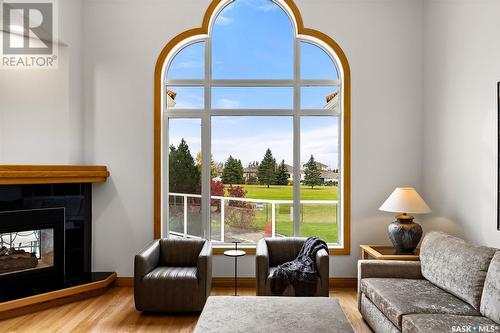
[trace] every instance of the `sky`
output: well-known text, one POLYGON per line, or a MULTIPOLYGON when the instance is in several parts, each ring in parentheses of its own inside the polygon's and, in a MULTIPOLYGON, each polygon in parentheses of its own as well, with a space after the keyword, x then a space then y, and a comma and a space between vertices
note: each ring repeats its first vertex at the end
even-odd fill
MULTIPOLYGON (((261 161, 267 148, 270 148, 278 163, 284 159, 286 164, 293 165, 293 117, 273 116, 213 116, 212 121, 212 155, 215 162, 224 162, 230 155, 241 160, 245 167, 252 161, 261 161)), ((301 162, 306 163, 312 153, 317 161, 323 163, 334 169, 338 168, 338 117, 307 116, 301 118, 301 162)), ((201 119, 182 119, 169 119, 169 143, 177 145, 183 137, 188 144, 192 155, 196 156, 197 152, 201 151, 201 119)))
MULTIPOLYGON (((236 0, 225 8, 216 19, 212 33, 212 79, 293 79, 293 45, 294 37, 291 23, 285 12, 270 0, 236 0)), ((212 153, 215 160, 222 162, 231 154, 242 160, 244 165, 255 160, 260 161, 267 147, 271 148, 277 160, 285 159, 286 163, 292 165, 293 126, 291 117, 219 117, 212 117, 212 153)), ((212 89, 211 108, 230 109, 248 108, 261 109, 293 109, 293 89, 289 87, 218 87, 212 89)), ((312 153, 317 160, 334 168, 338 168, 338 129, 336 117, 303 117, 301 129, 302 145, 301 161, 306 161, 312 153)), ((205 42, 199 42, 190 45, 179 52, 173 60, 166 75, 169 80, 180 79, 204 79, 204 62, 205 42)), ((333 62, 325 52, 311 43, 300 42, 300 75, 302 79, 338 79, 337 71, 333 62)), ((182 137, 186 138, 194 156, 200 149, 200 119, 170 119, 169 136, 170 143, 178 143, 182 137)), ((175 109, 187 108, 204 109, 204 87, 191 87, 169 86, 168 88, 177 92, 175 109)), ((339 88, 331 86, 301 88, 301 109, 322 109, 326 102, 324 98, 339 88)))

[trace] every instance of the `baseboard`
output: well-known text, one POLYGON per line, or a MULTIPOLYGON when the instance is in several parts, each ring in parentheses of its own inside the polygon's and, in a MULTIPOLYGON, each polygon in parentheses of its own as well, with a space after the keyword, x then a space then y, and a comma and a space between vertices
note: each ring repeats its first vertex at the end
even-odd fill
POLYGON ((357 277, 330 277, 329 280, 329 285, 330 289, 335 288, 357 288, 357 277))
POLYGON ((133 287, 134 283, 134 278, 132 277, 117 277, 115 281, 114 286, 121 287, 133 287))
MULTIPOLYGON (((212 277, 212 287, 222 287, 220 288, 227 287, 234 287, 234 277, 212 277)), ((256 281, 255 277, 238 277, 238 287, 256 287, 256 281)))
MULTIPOLYGON (((329 288, 357 288, 357 277, 329 277, 329 288)), ((212 277, 212 287, 234 287, 234 277, 212 277)), ((255 277, 238 277, 238 287, 256 287, 256 282, 255 277)), ((133 277, 118 277, 115 281, 115 286, 122 287, 133 287, 133 277)))

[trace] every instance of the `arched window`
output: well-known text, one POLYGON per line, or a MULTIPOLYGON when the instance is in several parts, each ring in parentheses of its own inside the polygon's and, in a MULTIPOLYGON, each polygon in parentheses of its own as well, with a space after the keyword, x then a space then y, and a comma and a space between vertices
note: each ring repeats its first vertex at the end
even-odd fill
POLYGON ((349 254, 349 68, 345 56, 337 44, 324 34, 303 27, 299 12, 291 0, 215 0, 208 9, 202 27, 185 32, 168 43, 158 59, 155 76, 155 237, 196 237, 209 239, 221 247, 232 241, 240 241, 251 245, 263 237, 318 236, 327 241, 332 253, 349 254))

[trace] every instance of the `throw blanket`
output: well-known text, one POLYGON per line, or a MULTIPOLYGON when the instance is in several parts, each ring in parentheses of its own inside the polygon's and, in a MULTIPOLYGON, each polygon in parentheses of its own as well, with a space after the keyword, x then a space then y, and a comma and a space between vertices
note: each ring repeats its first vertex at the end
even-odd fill
POLYGON ((304 243, 296 259, 285 263, 278 266, 271 277, 271 290, 274 295, 278 296, 282 295, 286 288, 291 284, 294 288, 296 296, 313 296, 316 291, 317 278, 319 274, 317 270, 316 262, 315 258, 318 251, 324 248, 328 253, 328 248, 325 242, 317 237, 308 237, 304 243))

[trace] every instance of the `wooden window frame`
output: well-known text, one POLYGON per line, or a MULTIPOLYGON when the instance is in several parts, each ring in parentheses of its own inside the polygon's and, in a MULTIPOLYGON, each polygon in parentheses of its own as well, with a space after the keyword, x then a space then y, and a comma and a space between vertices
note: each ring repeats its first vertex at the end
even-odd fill
MULTIPOLYGON (((350 109, 351 105, 350 78, 350 67, 344 52, 334 40, 322 32, 304 27, 300 12, 292 0, 272 0, 285 10, 295 27, 295 47, 297 48, 300 42, 310 40, 318 44, 322 44, 331 49, 336 57, 339 73, 342 78, 341 101, 342 105, 340 131, 342 136, 341 163, 341 183, 343 187, 341 191, 342 219, 342 247, 331 247, 329 251, 331 255, 350 255, 350 212, 351 202, 350 193, 350 109)), ((155 239, 162 237, 163 213, 162 205, 164 176, 162 168, 164 157, 163 114, 165 100, 163 95, 165 82, 164 80, 168 57, 176 53, 191 41, 202 40, 208 36, 211 30, 211 26, 219 13, 232 0, 213 0, 205 13, 201 27, 188 30, 176 36, 164 46, 156 62, 154 77, 154 235, 155 239)), ((227 248, 227 244, 214 247, 214 254, 221 254, 227 248)), ((246 247, 248 254, 255 254, 255 245, 250 245, 246 247)), ((205 197, 209 195, 209 186, 204 186, 206 193, 201 194, 205 197)), ((308 110, 304 110, 304 112, 294 116, 299 116, 307 114, 308 110)), ((210 89, 205 89, 205 97, 210 93, 210 89)), ((261 115, 271 115, 264 111, 261 115)), ((179 113, 186 115, 184 110, 179 113)), ((223 110, 218 110, 223 114, 223 110)))

